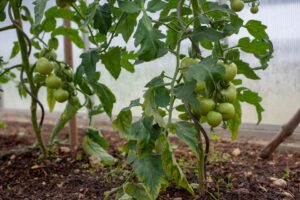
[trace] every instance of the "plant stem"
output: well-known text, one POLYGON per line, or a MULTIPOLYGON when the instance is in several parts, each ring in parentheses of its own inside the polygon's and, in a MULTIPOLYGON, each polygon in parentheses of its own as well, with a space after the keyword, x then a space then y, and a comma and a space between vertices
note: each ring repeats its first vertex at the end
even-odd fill
MULTIPOLYGON (((206 171, 205 154, 206 154, 204 151, 202 139, 201 135, 202 127, 198 120, 198 119, 193 117, 193 120, 199 134, 197 134, 197 138, 198 146, 199 150, 197 158, 197 168, 198 174, 199 190, 200 194, 204 194, 206 190, 206 181, 205 183, 206 175, 206 171)), ((199 18, 199 17, 201 13, 200 4, 199 6, 198 0, 191 0, 192 7, 194 18, 195 18, 194 23, 194 29, 196 29, 200 27, 201 25, 199 18)), ((199 47, 198 44, 193 44, 193 49, 197 52, 199 47)), ((189 109, 189 106, 187 106, 187 109, 189 109)), ((193 114, 191 113, 189 114, 193 116, 193 114)), ((205 140, 207 139, 206 137, 205 140)))
POLYGON ((168 110, 169 112, 168 120, 168 124, 171 124, 172 120, 172 115, 175 99, 174 89, 177 77, 179 72, 180 64, 180 57, 179 57, 181 45, 181 41, 182 33, 179 33, 177 44, 176 57, 176 66, 174 74, 172 78, 170 90, 170 105, 168 110))
MULTIPOLYGON (((23 69, 26 73, 30 89, 33 95, 37 96, 38 91, 34 84, 34 83, 30 68, 29 58, 26 41, 25 40, 22 32, 17 28, 16 30, 19 43, 23 65, 23 69)), ((39 146, 41 150, 44 157, 48 156, 47 155, 47 150, 43 142, 41 135, 41 128, 38 124, 37 119, 37 101, 36 99, 32 97, 31 100, 31 120, 37 140, 39 146)), ((15 21, 17 22, 20 28, 22 28, 22 24, 21 19, 19 8, 19 1, 17 0, 11 0, 10 3, 14 16, 15 21)))
POLYGON ((13 29, 15 28, 14 25, 11 25, 7 26, 0 28, 0 32, 3 31, 13 29))

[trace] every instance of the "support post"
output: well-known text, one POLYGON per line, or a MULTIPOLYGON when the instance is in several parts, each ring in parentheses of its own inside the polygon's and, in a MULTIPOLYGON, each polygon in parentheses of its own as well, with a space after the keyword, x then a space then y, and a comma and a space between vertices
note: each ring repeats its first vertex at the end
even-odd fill
POLYGON ((278 135, 274 137, 272 141, 261 151, 260 156, 262 159, 266 159, 270 157, 271 155, 281 143, 285 141, 288 137, 292 135, 294 131, 298 126, 300 122, 300 107, 298 110, 292 118, 284 125, 278 135))
MULTIPOLYGON (((69 137, 70 147, 72 151, 73 151, 77 150, 78 146, 78 137, 77 124, 76 115, 70 120, 69 125, 69 137)), ((64 46, 65 62, 73 68, 73 60, 72 45, 71 41, 66 37, 64 37, 64 46)), ((68 20, 64 20, 64 26, 68 28, 71 27, 71 22, 68 20)))

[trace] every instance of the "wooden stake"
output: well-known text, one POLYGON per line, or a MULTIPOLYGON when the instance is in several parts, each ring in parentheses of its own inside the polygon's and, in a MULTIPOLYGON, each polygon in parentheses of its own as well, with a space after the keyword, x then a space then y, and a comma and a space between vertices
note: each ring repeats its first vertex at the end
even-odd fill
POLYGON ((294 131, 298 126, 300 122, 300 107, 297 112, 295 114, 282 128, 279 134, 273 138, 273 140, 261 151, 260 156, 261 158, 266 159, 270 157, 270 156, 282 142, 284 142, 288 137, 292 135, 294 131))
MULTIPOLYGON (((70 120, 69 125, 70 130, 69 134, 69 138, 70 146, 71 150, 75 151, 77 149, 78 145, 78 137, 77 126, 76 115, 70 120)), ((73 68, 73 59, 72 48, 72 44, 70 40, 66 37, 64 37, 64 46, 65 62, 73 68)), ((71 27, 71 22, 68 20, 64 20, 64 26, 68 28, 71 27)))

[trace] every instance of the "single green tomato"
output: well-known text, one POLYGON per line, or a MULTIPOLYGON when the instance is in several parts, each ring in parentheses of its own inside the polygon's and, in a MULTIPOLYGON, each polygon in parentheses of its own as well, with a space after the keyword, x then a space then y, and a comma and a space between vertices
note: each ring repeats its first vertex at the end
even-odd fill
POLYGON ((230 65, 226 64, 224 65, 225 69, 224 81, 228 82, 232 81, 235 77, 237 73, 237 67, 235 63, 233 63, 229 64, 230 65))
POLYGON ((184 57, 181 61, 180 68, 183 70, 181 71, 186 71, 190 65, 199 63, 201 61, 198 59, 188 57, 184 57))
POLYGON ((60 78, 53 74, 52 74, 47 77, 45 83, 46 81, 46 86, 49 88, 54 89, 58 89, 62 84, 62 82, 60 78))
POLYGON ((65 90, 64 90, 61 88, 58 89, 54 91, 54 96, 55 100, 61 103, 65 102, 69 97, 69 92, 65 90))
POLYGON ((196 85, 195 92, 198 94, 203 94, 203 90, 204 92, 206 88, 206 83, 203 81, 199 81, 199 83, 198 81, 196 85))
POLYGON ((244 7, 244 3, 243 0, 231 0, 230 5, 231 9, 236 12, 242 11, 244 7))
POLYGON ((53 69, 53 66, 51 62, 47 59, 43 57, 41 57, 36 63, 35 71, 41 74, 47 75, 51 73, 53 69))
POLYGON ((214 110, 214 109, 216 105, 213 99, 210 99, 201 97, 199 98, 198 99, 200 106, 201 111, 201 115, 207 115, 208 112, 214 110))
POLYGON ((254 14, 258 13, 259 9, 257 5, 256 5, 252 7, 251 7, 250 11, 253 15, 254 14))
POLYGON ((233 103, 235 101, 237 96, 237 92, 235 86, 231 84, 228 88, 221 90, 221 93, 224 98, 225 96, 225 100, 230 103, 233 103))
POLYGON ((220 125, 220 124, 222 121, 222 114, 221 114, 218 112, 214 111, 210 111, 207 115, 206 119, 208 124, 212 127, 216 127, 216 126, 220 125))
POLYGON ((229 120, 233 118, 235 114, 235 110, 234 106, 230 103, 222 103, 218 105, 217 108, 217 109, 222 115, 223 120, 227 121, 228 120, 229 120))

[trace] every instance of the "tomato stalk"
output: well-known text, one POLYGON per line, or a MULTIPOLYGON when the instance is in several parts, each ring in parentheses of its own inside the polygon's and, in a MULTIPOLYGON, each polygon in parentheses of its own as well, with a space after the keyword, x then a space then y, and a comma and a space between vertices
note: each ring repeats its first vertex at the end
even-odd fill
MULTIPOLYGON (((191 116, 197 130, 198 134, 196 135, 197 139, 197 144, 199 149, 197 157, 197 168, 198 174, 199 190, 200 194, 204 194, 206 189, 206 161, 207 155, 205 154, 209 152, 205 152, 204 151, 204 150, 201 133, 205 136, 206 146, 207 151, 209 150, 209 139, 205 131, 201 125, 198 118, 194 116, 190 110, 189 106, 185 103, 185 106, 188 113, 191 116)), ((199 28, 201 24, 200 23, 199 17, 201 13, 201 8, 198 2, 198 0, 192 0, 191 3, 194 16, 194 29, 195 29, 199 28)), ((193 41, 192 43, 193 48, 197 53, 197 50, 198 44, 193 44, 193 41)))
MULTIPOLYGON (((31 120, 38 144, 44 157, 48 156, 47 155, 47 150, 43 142, 43 140, 41 134, 41 126, 38 124, 37 119, 37 107, 38 101, 36 97, 37 97, 38 93, 38 88, 35 87, 30 67, 29 58, 28 47, 26 43, 25 38, 22 31, 22 25, 20 12, 19 8, 20 8, 18 0, 11 0, 10 3, 11 8, 14 16, 14 21, 18 23, 18 27, 16 27, 16 31, 20 47, 22 61, 23 65, 22 66, 22 70, 26 73, 28 81, 31 94, 31 120)), ((21 82, 23 81, 22 79, 21 82)))

